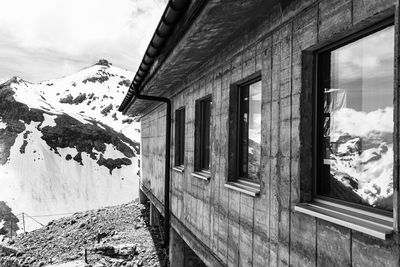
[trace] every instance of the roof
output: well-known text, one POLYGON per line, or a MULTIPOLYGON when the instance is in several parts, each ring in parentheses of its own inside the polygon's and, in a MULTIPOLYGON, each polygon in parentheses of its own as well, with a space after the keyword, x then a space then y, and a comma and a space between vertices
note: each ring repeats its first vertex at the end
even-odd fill
POLYGON ((166 97, 170 97, 181 85, 185 83, 187 78, 190 74, 215 55, 230 41, 244 33, 252 26, 264 21, 270 9, 276 4, 280 2, 279 0, 245 0, 241 1, 233 0, 213 0, 208 1, 192 1, 179 18, 173 31, 165 42, 150 69, 140 83, 134 81, 131 86, 131 94, 128 93, 123 104, 120 109, 124 113, 133 116, 141 116, 150 108, 159 103, 136 99, 133 93, 133 86, 138 86, 141 94, 166 97))

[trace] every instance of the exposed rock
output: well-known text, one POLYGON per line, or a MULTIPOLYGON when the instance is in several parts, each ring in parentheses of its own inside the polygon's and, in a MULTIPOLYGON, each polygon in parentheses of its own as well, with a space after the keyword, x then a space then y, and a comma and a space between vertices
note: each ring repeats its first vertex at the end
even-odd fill
POLYGON ((29 135, 29 134, 33 133, 30 131, 26 131, 23 136, 24 139, 27 139, 29 135))
POLYGON ((82 160, 81 152, 78 152, 73 158, 74 160, 82 165, 83 165, 82 160))
MULTIPOLYGON (((2 221, 2 224, 0 228, 0 235, 3 235, 7 237, 16 236, 16 233, 19 229, 18 224, 19 220, 13 213, 11 209, 4 201, 0 201, 0 224, 2 221)), ((1 255, 2 251, 0 248, 0 253, 1 255)))
POLYGON ((4 129, 0 129, 0 146, 3 148, 0 152, 0 163, 1 165, 6 163, 9 157, 11 148, 14 144, 17 136, 21 133, 26 130, 25 124, 29 124, 33 121, 38 122, 43 122, 44 120, 43 113, 45 112, 37 109, 31 109, 26 105, 18 102, 13 98, 14 93, 9 86, 10 81, 5 83, 0 86, 0 113, 3 123, 4 121, 8 126, 4 129))
MULTIPOLYGON (((58 116, 55 120, 57 126, 46 126, 41 129, 43 134, 42 139, 57 153, 57 148, 64 148, 68 147, 72 148, 76 148, 78 152, 86 152, 93 159, 97 159, 95 150, 101 152, 105 152, 106 147, 105 144, 111 144, 128 158, 132 157, 140 153, 139 144, 138 142, 134 142, 120 133, 115 132, 114 130, 106 125, 93 121, 91 123, 85 124, 67 115, 63 114, 58 116), (131 145, 135 150, 134 152, 127 144, 131 145), (98 127, 99 123, 102 127, 98 127)), ((129 165, 127 160, 117 160, 114 166, 129 165)), ((75 160, 81 163, 82 157, 81 155, 73 157, 75 160)))
POLYGON ((60 103, 75 104, 75 105, 79 104, 83 102, 87 99, 86 94, 87 93, 80 93, 77 97, 73 98, 74 97, 70 94, 69 94, 65 97, 60 99, 59 101, 60 103))
POLYGON ((77 104, 81 103, 86 100, 86 93, 81 93, 73 100, 73 104, 77 104))
POLYGON ((95 65, 100 65, 109 67, 113 64, 108 61, 109 60, 104 59, 100 59, 95 65))
POLYGON ((107 106, 102 110, 101 109, 101 113, 105 116, 107 116, 109 112, 110 112, 113 107, 113 106, 114 105, 110 104, 107 106))
POLYGON ((0 244, 0 254, 7 256, 14 255, 22 255, 21 252, 18 251, 18 249, 10 246, 0 244))
POLYGON ((24 154, 25 153, 25 149, 28 143, 27 140, 23 140, 23 144, 21 145, 20 149, 19 149, 21 154, 24 154))
POLYGON ((119 85, 129 87, 131 83, 131 80, 127 79, 123 79, 125 80, 120 80, 122 81, 118 82, 119 85))
POLYGON ((134 120, 130 118, 122 120, 122 124, 123 123, 131 124, 134 120))
POLYGON ((102 83, 108 80, 110 78, 107 76, 97 76, 99 77, 93 76, 95 77, 90 77, 83 80, 82 82, 86 84, 88 82, 96 83, 97 82, 102 83))
POLYGON ((108 159, 103 158, 103 155, 101 154, 99 159, 97 162, 98 165, 107 167, 109 170, 110 174, 112 174, 112 172, 115 168, 119 168, 118 169, 122 167, 122 165, 131 165, 132 163, 132 161, 130 159, 126 158, 119 158, 115 159, 107 158, 108 159))
POLYGON ((60 99, 59 102, 61 103, 65 103, 72 104, 73 98, 74 97, 70 94, 69 94, 65 97, 60 99))

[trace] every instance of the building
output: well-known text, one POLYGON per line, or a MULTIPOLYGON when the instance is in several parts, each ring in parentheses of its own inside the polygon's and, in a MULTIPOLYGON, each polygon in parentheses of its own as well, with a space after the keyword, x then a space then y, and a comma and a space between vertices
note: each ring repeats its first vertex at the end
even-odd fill
POLYGON ((199 1, 171 0, 168 4, 129 91, 120 109, 124 113, 141 118, 142 132, 141 193, 151 201, 154 224, 161 213, 167 230, 170 225, 170 260, 173 266, 189 266, 188 247, 208 266, 399 266, 399 123, 398 57, 399 1, 387 0, 269 0, 221 0, 199 1))

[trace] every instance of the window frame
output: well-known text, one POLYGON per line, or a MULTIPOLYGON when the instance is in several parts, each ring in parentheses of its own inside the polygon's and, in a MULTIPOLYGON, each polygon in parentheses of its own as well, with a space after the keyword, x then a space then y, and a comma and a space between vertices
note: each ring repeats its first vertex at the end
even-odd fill
MULTIPOLYGON (((237 93, 238 95, 237 100, 238 110, 236 115, 238 124, 237 129, 237 138, 236 151, 237 179, 255 183, 259 185, 260 181, 256 182, 248 177, 249 160, 249 156, 247 152, 247 159, 244 159, 244 154, 240 152, 243 144, 242 140, 243 130, 243 119, 242 121, 243 115, 243 104, 242 97, 244 88, 247 87, 249 92, 249 98, 250 94, 250 85, 261 81, 261 75, 243 84, 240 84, 237 88, 238 92, 237 93), (247 169, 247 176, 242 175, 241 165, 246 161, 247 169)), ((247 149, 249 146, 249 139, 248 133, 247 135, 247 149)), ((247 125, 247 132, 249 132, 249 125, 247 125)), ((261 168, 261 157, 259 163, 261 168)))
MULTIPOLYGON (((229 147, 228 182, 239 182, 244 183, 253 187, 258 192, 261 181, 261 176, 257 182, 253 179, 249 179, 248 177, 243 177, 240 170, 241 164, 241 159, 243 159, 240 154, 240 147, 242 143, 240 138, 241 134, 241 118, 242 110, 241 93, 241 89, 252 84, 257 82, 261 82, 261 89, 262 87, 262 78, 261 71, 258 71, 235 83, 231 84, 230 93, 229 118, 229 147)), ((260 168, 261 166, 261 158, 260 160, 260 168)), ((248 163, 248 156, 247 158, 247 165, 248 163)))
MULTIPOLYGON (((318 89, 324 83, 320 77, 320 73, 326 71, 327 66, 322 66, 321 62, 324 55, 334 50, 352 43, 386 28, 394 25, 394 21, 393 18, 389 18, 359 31, 313 52, 313 74, 314 78, 312 91, 313 93, 313 108, 312 131, 313 138, 312 143, 313 147, 312 152, 312 199, 317 200, 326 201, 361 211, 363 211, 381 216, 393 218, 394 212, 368 206, 326 196, 320 195, 318 192, 318 181, 323 176, 321 167, 323 164, 323 134, 322 130, 323 102, 323 94, 318 89)), ((395 122, 393 122, 393 130, 395 130, 395 122)))
POLYGON ((202 173, 208 179, 210 174, 211 168, 211 157, 212 152, 211 145, 211 135, 212 113, 212 109, 213 103, 211 94, 210 94, 196 100, 195 105, 195 149, 194 172, 197 173, 202 173), (209 145, 210 149, 208 157, 209 167, 207 168, 204 167, 203 164, 205 160, 205 144, 204 146, 205 133, 204 120, 205 122, 204 103, 210 102, 209 119, 209 126, 208 130, 209 134, 209 145))
POLYGON ((175 110, 175 149, 174 166, 183 168, 185 164, 185 130, 186 122, 185 124, 186 114, 185 108, 184 106, 175 110))

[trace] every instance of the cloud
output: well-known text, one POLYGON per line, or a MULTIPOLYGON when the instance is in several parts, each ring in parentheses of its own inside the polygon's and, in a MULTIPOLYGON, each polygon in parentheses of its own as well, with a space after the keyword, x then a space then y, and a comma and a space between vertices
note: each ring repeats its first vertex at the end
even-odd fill
POLYGON ((336 140, 341 136, 345 134, 362 137, 367 137, 372 134, 393 133, 393 107, 384 107, 386 108, 376 110, 369 112, 357 111, 353 109, 349 108, 342 108, 332 113, 331 118, 331 136, 332 140, 336 140))
POLYGON ((149 41, 161 16, 166 4, 166 0, 34 0, 0 0, 2 11, 0 18, 0 35, 2 39, 0 43, 0 78, 14 72, 21 73, 21 76, 29 80, 38 80, 47 79, 69 74, 64 71, 75 71, 92 64, 100 58, 107 58, 115 65, 135 71, 139 64, 149 41))
POLYGON ((334 51, 332 59, 337 69, 333 68, 337 73, 344 82, 361 79, 373 79, 377 77, 389 76, 393 76, 393 67, 394 63, 393 59, 394 47, 394 26, 391 26, 384 29, 343 47, 342 47, 334 51))

